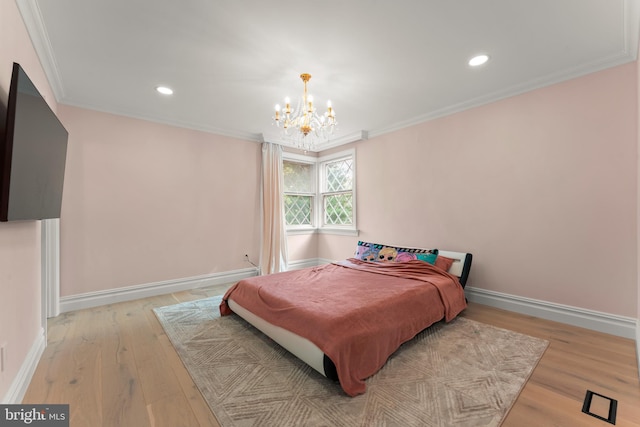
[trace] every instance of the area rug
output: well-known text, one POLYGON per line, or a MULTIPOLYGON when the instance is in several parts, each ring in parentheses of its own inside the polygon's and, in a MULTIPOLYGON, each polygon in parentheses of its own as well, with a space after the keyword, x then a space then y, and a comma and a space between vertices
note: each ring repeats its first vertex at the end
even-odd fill
POLYGON ((221 296, 154 309, 155 313, 184 364, 221 426, 414 426, 499 426, 515 401, 548 345, 547 341, 462 318, 435 324, 401 347, 378 373, 366 380, 367 393, 354 397, 347 396, 337 383, 325 378, 236 315, 220 317, 218 308, 221 296))

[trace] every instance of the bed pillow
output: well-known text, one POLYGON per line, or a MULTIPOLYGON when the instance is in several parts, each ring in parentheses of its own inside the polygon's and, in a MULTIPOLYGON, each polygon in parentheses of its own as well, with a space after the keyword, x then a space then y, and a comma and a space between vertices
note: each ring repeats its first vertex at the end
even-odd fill
POLYGON ((360 241, 358 243, 354 256, 354 258, 365 261, 377 261, 378 251, 384 246, 382 245, 360 241))
POLYGON ((379 244, 359 241, 354 257, 360 260, 378 262, 403 262, 418 259, 434 264, 437 260, 438 250, 434 249, 408 248, 379 244))
POLYGON ((430 252, 428 253, 422 253, 416 254, 417 258, 418 259, 427 262, 431 264, 435 264, 437 260, 438 255, 438 251, 439 250, 435 249, 434 250, 430 250, 430 252))
POLYGON ((454 259, 442 256, 437 256, 437 257, 435 261, 435 266, 440 268, 448 272, 448 271, 452 265, 455 260, 454 259))

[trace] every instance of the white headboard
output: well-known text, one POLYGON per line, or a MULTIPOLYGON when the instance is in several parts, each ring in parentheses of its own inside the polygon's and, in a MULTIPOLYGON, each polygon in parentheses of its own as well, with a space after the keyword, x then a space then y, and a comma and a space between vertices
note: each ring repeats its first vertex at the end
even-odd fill
POLYGON ((468 253, 455 252, 451 251, 439 250, 437 254, 445 257, 455 259, 448 272, 460 278, 460 284, 464 287, 466 283, 471 265, 472 258, 472 254, 468 253))

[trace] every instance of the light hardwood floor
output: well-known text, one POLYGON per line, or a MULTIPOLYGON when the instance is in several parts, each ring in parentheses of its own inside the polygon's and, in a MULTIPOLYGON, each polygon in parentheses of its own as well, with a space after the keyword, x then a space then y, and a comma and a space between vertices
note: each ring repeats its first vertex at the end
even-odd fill
MULTIPOLYGON (((181 362, 152 311, 152 308, 222 294, 227 286, 217 286, 66 313, 49 320, 48 344, 24 399, 23 403, 70 403, 72 427, 219 426, 181 362)), ((470 303, 462 316, 489 324, 549 340, 550 345, 504 422, 505 427, 541 426, 546 427, 596 426, 605 427, 610 424, 581 413, 582 405, 587 389, 618 400, 617 426, 640 426, 640 388, 635 351, 635 343, 631 340, 470 303)))

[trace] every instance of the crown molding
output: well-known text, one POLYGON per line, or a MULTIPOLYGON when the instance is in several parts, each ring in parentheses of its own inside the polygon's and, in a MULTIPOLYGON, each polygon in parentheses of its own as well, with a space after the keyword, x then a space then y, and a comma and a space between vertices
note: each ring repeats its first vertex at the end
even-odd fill
POLYGON ((44 24, 38 3, 34 0, 15 0, 34 48, 56 99, 56 102, 60 102, 65 96, 64 87, 53 52, 49 37, 44 24))
MULTIPOLYGON (((336 147, 344 145, 349 143, 368 139, 368 131, 362 130, 336 138, 324 143, 320 143, 314 148, 308 150, 306 151, 317 153, 336 147)), ((262 141, 270 142, 288 147, 297 148, 295 145, 290 142, 280 138, 271 138, 262 134, 262 141)))
POLYGON ((632 62, 637 60, 640 37, 640 0, 624 0, 622 5, 623 9, 623 32, 622 36, 623 48, 620 52, 576 67, 549 74, 543 77, 536 79, 460 103, 448 106, 386 127, 375 129, 368 132, 371 138, 379 136, 412 126, 494 102, 541 88, 566 81, 617 66, 632 62))
MULTIPOLYGON (((315 152, 325 150, 356 141, 375 137, 493 102, 616 66, 637 60, 640 35, 640 0, 623 0, 622 5, 623 30, 621 51, 616 54, 569 69, 555 73, 460 103, 451 105, 383 127, 366 131, 361 131, 338 138, 320 146, 315 152)), ((149 117, 125 111, 106 111, 83 105, 74 104, 66 102, 64 86, 38 4, 37 0, 15 0, 17 4, 34 47, 58 103, 165 124, 259 143, 266 140, 261 134, 211 127, 186 121, 149 117)), ((290 146, 286 141, 269 138, 267 141, 290 146)))
POLYGON ((362 130, 341 137, 334 140, 332 140, 327 143, 319 145, 317 150, 318 152, 327 150, 336 147, 344 145, 349 143, 368 139, 369 135, 368 131, 362 130))
MULTIPOLYGON (((582 66, 550 74, 541 78, 517 85, 460 103, 451 105, 389 126, 372 130, 368 133, 370 138, 379 136, 436 119, 511 97, 566 81, 610 68, 628 63, 636 60, 637 54, 633 55, 629 52, 621 52, 621 53, 588 63, 582 66)), ((636 40, 636 47, 639 45, 636 40)))
POLYGON ((640 38, 640 1, 636 0, 624 0, 623 6, 624 26, 624 49, 631 59, 632 60, 637 60, 640 38))
POLYGON ((262 134, 258 133, 253 133, 234 130, 223 129, 191 122, 172 119, 152 117, 124 110, 117 110, 101 109, 80 103, 62 101, 58 103, 68 106, 78 108, 135 119, 197 131, 238 139, 250 142, 260 143, 264 142, 262 134))

